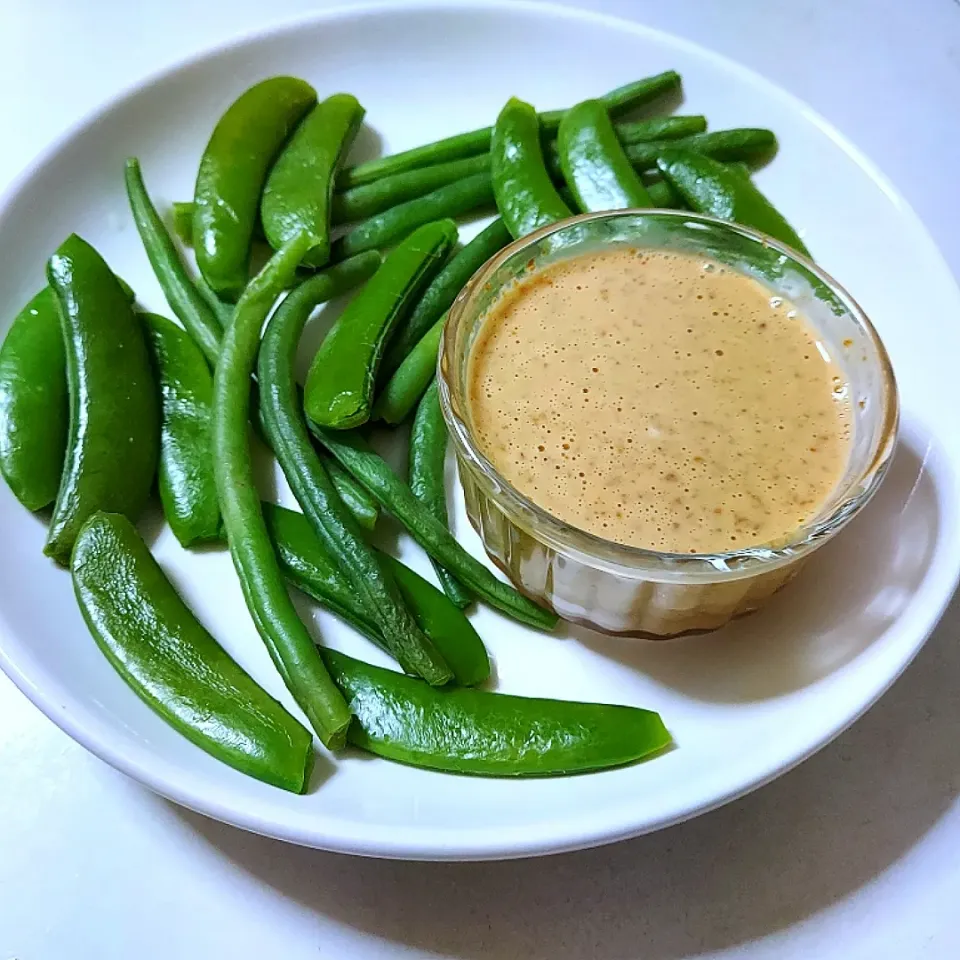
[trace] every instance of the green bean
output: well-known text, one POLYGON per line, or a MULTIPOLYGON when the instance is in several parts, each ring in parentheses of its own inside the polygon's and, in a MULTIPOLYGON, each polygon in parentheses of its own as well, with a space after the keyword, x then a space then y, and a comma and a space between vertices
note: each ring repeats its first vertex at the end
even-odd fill
POLYGON ((331 213, 335 175, 358 131, 365 112, 356 98, 348 94, 335 94, 316 105, 302 121, 277 159, 267 179, 261 202, 261 219, 267 242, 276 249, 302 228, 311 237, 311 245, 304 262, 311 267, 321 267, 329 260, 331 213))
MULTIPOLYGON (((411 432, 409 462, 409 483, 412 493, 445 527, 449 528, 446 499, 445 468, 447 441, 447 431, 439 401, 437 382, 433 379, 418 407, 411 432)), ((454 575, 436 561, 432 561, 443 590, 453 603, 462 609, 471 602, 472 596, 454 575)))
POLYGON ((188 332, 199 345, 211 366, 215 365, 220 331, 220 322, 198 291, 182 262, 171 238, 145 188, 138 160, 130 157, 125 163, 125 181, 128 198, 136 225, 149 260, 169 306, 188 332))
POLYGON ((372 413, 372 419, 381 419, 391 424, 397 424, 403 421, 417 404, 435 375, 440 341, 446 317, 445 313, 407 356, 379 394, 372 413))
POLYGON ((512 97, 501 111, 494 127, 491 142, 491 175, 498 210, 512 236, 517 239, 545 225, 570 216, 571 212, 558 193, 545 166, 541 144, 538 116, 532 105, 512 97))
MULTIPOLYGON (((343 189, 371 182, 385 176, 434 164, 474 156, 490 149, 492 127, 487 127, 460 134, 355 166, 344 171, 337 183, 343 189)), ((625 85, 607 93, 601 99, 615 117, 617 117, 680 89, 680 76, 674 71, 667 71, 658 75, 625 85)), ((557 128, 564 112, 560 110, 541 114, 543 126, 548 132, 557 128)))
POLYGON ((370 418, 377 373, 386 342, 394 326, 412 306, 415 299, 437 272, 457 239, 456 225, 448 219, 421 226, 400 244, 385 260, 375 275, 334 324, 315 355, 308 374, 304 394, 304 409, 314 421, 337 430, 362 425, 370 418))
POLYGON ((670 209, 683 208, 685 205, 680 195, 663 179, 646 184, 646 188, 651 200, 652 207, 662 209, 670 209))
POLYGON ((382 249, 401 241, 417 228, 440 219, 453 218, 480 210, 492 204, 494 198, 489 174, 484 173, 458 180, 421 197, 398 205, 356 226, 334 243, 331 258, 336 261, 369 249, 382 249))
POLYGON ((705 132, 707 128, 706 118, 701 115, 653 117, 638 121, 621 121, 614 125, 617 138, 624 147, 642 142, 680 139, 705 132))
POLYGON ((322 443, 411 534, 430 556, 448 568, 478 596, 508 615, 526 624, 546 630, 552 630, 558 621, 555 614, 540 607, 494 576, 490 570, 465 551, 447 529, 416 498, 410 489, 355 431, 330 431, 311 423, 310 428, 322 443))
POLYGON ((369 531, 375 529, 379 513, 379 505, 367 492, 335 459, 324 453, 321 457, 321 461, 328 474, 339 497, 361 527, 369 531))
POLYGON ((403 360, 426 333, 448 309, 469 279, 491 257, 511 241, 509 232, 501 219, 497 218, 456 253, 444 267, 427 289, 407 320, 395 331, 381 366, 381 376, 390 375, 399 367, 403 360))
MULTIPOLYGON (((432 642, 422 633, 404 601, 395 580, 369 544, 364 540, 358 525, 340 499, 324 467, 313 450, 303 418, 293 372, 295 353, 306 321, 316 304, 314 285, 305 296, 299 287, 287 296, 267 325, 260 351, 258 367, 263 422, 272 447, 288 481, 312 528, 328 553, 336 559, 345 577, 378 623, 387 646, 402 668, 438 685, 450 681, 452 672, 432 642)), ((331 282, 327 298, 335 291, 335 272, 343 266, 330 270, 331 282)))
POLYGON ((170 217, 173 230, 182 243, 188 246, 193 246, 193 223, 194 205, 192 201, 174 201, 171 206, 170 217))
POLYGON ((194 282, 197 290, 216 316, 221 329, 229 325, 233 315, 234 305, 221 300, 216 293, 209 285, 202 275, 198 275, 194 282))
MULTIPOLYGON (((284 575, 299 589, 352 625, 361 633, 383 648, 387 649, 379 623, 362 602, 336 561, 326 551, 303 514, 265 503, 263 510, 284 575)), ((402 595, 423 632, 431 639, 451 668, 455 683, 461 686, 474 686, 489 678, 490 664, 483 643, 467 617, 440 590, 399 561, 378 551, 378 555, 393 576, 402 595)))
POLYGON ((284 681, 324 744, 333 748, 343 746, 351 712, 324 667, 311 636, 297 616, 281 574, 261 510, 255 484, 247 438, 250 398, 250 382, 263 325, 277 296, 290 281, 310 242, 306 234, 300 234, 277 253, 251 282, 240 299, 224 335, 215 372, 212 447, 219 500, 229 546, 248 607, 256 625, 284 681))

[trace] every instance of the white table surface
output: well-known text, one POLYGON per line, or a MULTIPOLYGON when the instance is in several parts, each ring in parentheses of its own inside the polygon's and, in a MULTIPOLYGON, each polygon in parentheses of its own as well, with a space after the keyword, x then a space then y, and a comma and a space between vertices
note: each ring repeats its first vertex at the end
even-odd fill
MULTIPOLYGON (((118 774, 73 743, 0 676, 0 960, 263 957, 304 958, 444 957, 549 960, 678 960, 695 957, 871 960, 960 957, 960 646, 960 603, 955 602, 941 626, 895 688, 857 725, 802 767, 755 794, 710 815, 650 837, 575 855, 501 864, 421 864, 366 861, 295 848, 238 831, 176 808, 118 774)), ((917 209, 955 270, 960 274, 960 1, 950 0, 792 0, 787 4, 752 0, 595 0, 587 5, 682 34, 751 66, 809 102, 878 162, 917 209)), ((0 187, 63 130, 112 94, 158 68, 235 34, 324 5, 303 0, 165 0, 161 3, 55 0, 0 0, 0 187)))

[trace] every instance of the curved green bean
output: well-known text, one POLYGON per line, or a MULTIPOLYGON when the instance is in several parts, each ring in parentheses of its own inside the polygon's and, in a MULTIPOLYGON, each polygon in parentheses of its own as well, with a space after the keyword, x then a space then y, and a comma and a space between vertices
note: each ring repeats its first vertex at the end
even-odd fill
POLYGON ((400 365, 378 396, 372 412, 372 419, 381 419, 393 425, 403 421, 415 407, 435 375, 439 348, 446 317, 445 313, 421 339, 400 365))

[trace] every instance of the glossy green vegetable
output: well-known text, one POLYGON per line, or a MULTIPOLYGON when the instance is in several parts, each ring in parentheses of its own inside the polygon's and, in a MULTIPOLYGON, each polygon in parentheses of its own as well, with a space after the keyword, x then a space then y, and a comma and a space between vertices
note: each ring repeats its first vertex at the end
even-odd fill
POLYGON ((379 514, 379 505, 367 492, 338 462, 328 455, 322 455, 321 460, 341 500, 363 529, 370 531, 375 529, 379 514))
MULTIPOLYGON (((618 140, 624 147, 641 142, 670 140, 684 138, 705 132, 707 128, 706 118, 701 115, 653 117, 637 121, 618 121, 614 126, 618 140)), ((608 115, 612 115, 607 108, 608 115)))
POLYGON ((478 174, 451 183, 419 198, 398 205, 361 223, 335 242, 331 257, 336 261, 369 249, 383 249, 401 241, 418 228, 441 219, 454 218, 483 209, 493 203, 493 193, 489 174, 478 174))
MULTIPOLYGON (((364 605, 336 562, 324 548, 303 515, 275 505, 263 504, 263 510, 284 574, 294 585, 355 627, 368 638, 387 650, 379 624, 364 605)), ((440 590, 400 562, 385 554, 379 555, 393 576, 405 601, 423 632, 431 639, 453 671, 455 684, 473 687, 489 678, 490 664, 483 643, 468 619, 440 590)))
POLYGON ((194 281, 195 286, 200 295, 207 304, 217 319, 221 330, 229 324, 232 318, 234 308, 234 304, 221 300, 215 292, 201 275, 198 275, 194 281))
MULTIPOLYGON (((337 183, 342 188, 353 187, 404 171, 484 153, 490 149, 492 127, 483 128, 460 134, 358 165, 344 171, 337 183)), ((675 71, 667 71, 658 75, 625 85, 607 93, 601 99, 614 116, 619 116, 662 97, 679 91, 681 78, 675 71)), ((559 110, 541 114, 540 120, 546 133, 556 130, 565 111, 559 110)))
POLYGON ((153 314, 141 314, 151 348, 162 400, 162 422, 159 467, 159 491, 165 517, 179 542, 185 546, 217 539, 220 534, 220 514, 211 451, 210 423, 213 389, 212 375, 202 352, 185 331, 166 318, 153 314))
POLYGON ((394 425, 402 422, 414 408, 433 378, 436 371, 439 347, 446 315, 445 313, 411 351, 380 393, 374 406, 372 417, 394 425))
POLYGON ((491 138, 491 173, 497 206, 504 223, 513 237, 517 239, 545 225, 570 216, 571 212, 558 193, 545 166, 541 144, 541 133, 537 114, 532 105, 512 97, 500 112, 491 138))
POLYGON ((390 467, 355 431, 333 431, 311 424, 311 429, 324 445, 411 534, 429 555, 449 569, 476 595, 514 619, 541 629, 552 630, 557 621, 555 614, 538 606, 492 574, 490 570, 464 550, 443 524, 434 517, 390 467))
POLYGON ((754 228, 790 246, 809 257, 809 252, 797 233, 748 177, 707 156, 677 150, 663 152, 657 162, 662 174, 683 197, 693 210, 754 228))
POLYGON ((302 121, 274 164, 266 183, 261 202, 261 216, 265 237, 272 247, 278 248, 300 230, 306 230, 311 243, 304 263, 314 267, 324 266, 330 255, 331 208, 335 176, 358 131, 366 112, 356 98, 348 94, 336 94, 318 103, 302 121))
POLYGON ((646 186, 651 202, 651 206, 655 208, 668 209, 682 208, 684 204, 682 199, 669 183, 661 179, 651 183, 646 186))
POLYGON ((450 307, 461 290, 477 270, 491 257, 511 241, 509 232, 501 219, 497 218, 454 255, 432 282, 405 322, 401 324, 392 337, 382 364, 381 376, 392 374, 413 348, 450 307))
POLYGON ((202 274, 219 296, 232 302, 240 296, 248 281, 250 248, 258 213, 261 194, 270 168, 282 147, 301 119, 316 104, 316 91, 303 80, 282 76, 267 79, 249 88, 230 106, 217 123, 201 160, 195 187, 193 233, 197 263, 202 274))
POLYGON ((393 328, 411 308, 416 299, 440 268, 458 237, 453 221, 442 220, 421 226, 389 255, 374 276, 340 316, 323 341, 310 367, 304 393, 304 406, 310 418, 321 425, 335 429, 345 429, 365 423, 370 418, 377 373, 386 342, 393 328))
POLYGON ((215 371, 212 428, 212 453, 221 512, 232 558, 252 617, 284 681, 324 744, 333 748, 343 745, 351 714, 319 658, 313 640, 298 617, 281 574, 261 510, 250 457, 247 428, 250 411, 250 380, 256 359, 262 327, 279 293, 289 284, 310 242, 304 233, 283 247, 248 285, 236 307, 230 326, 225 330, 215 371))
POLYGON ((603 104, 596 100, 587 100, 570 109, 561 122, 558 132, 557 147, 565 181, 573 193, 579 210, 585 212, 652 206, 651 198, 626 155, 603 104))
MULTIPOLYGON (((449 527, 446 499, 445 470, 447 442, 447 431, 440 404, 437 381, 434 377, 420 403, 411 429, 409 461, 409 483, 412 493, 444 527, 449 527)), ((432 561, 439 580, 445 593, 455 605, 462 609, 471 602, 472 596, 454 575, 436 561, 432 561)))
POLYGON ((154 272, 171 309, 202 350, 211 365, 215 364, 221 323, 192 281, 161 218, 147 193, 137 158, 129 158, 125 165, 125 181, 128 199, 140 237, 154 272))
POLYGON ((323 650, 324 659, 350 704, 355 716, 347 735, 350 742, 379 756, 420 767, 483 776, 552 776, 579 773, 626 764, 649 756, 669 746, 672 738, 656 712, 625 706, 529 698, 459 688, 439 690, 392 671, 375 667, 334 651, 323 650))
MULTIPOLYGON (((324 467, 312 447, 303 416, 293 370, 297 348, 305 323, 317 302, 297 289, 288 295, 267 325, 260 351, 258 373, 261 389, 261 414, 267 436, 293 492, 316 535, 379 626, 386 645, 402 667, 434 684, 444 684, 452 678, 451 670, 430 640, 423 634, 407 607, 391 573, 371 546, 364 540, 360 529, 338 495, 324 467)), ((327 299, 336 293, 336 272, 344 270, 342 265, 329 271, 331 278, 327 299)))
POLYGON ((311 734, 240 667, 199 623, 170 583, 129 520, 121 515, 94 513, 79 532, 71 563, 74 590, 83 616, 98 646, 125 682, 154 711, 197 746, 228 765, 275 786, 301 794, 306 788, 314 757, 311 734))
POLYGON ((126 292, 98 253, 80 237, 72 234, 58 249, 47 263, 47 276, 58 303, 65 354, 70 413, 67 449, 59 488, 43 552, 65 566, 81 526, 96 511, 121 513, 136 521, 149 497, 156 471, 160 436, 160 402, 142 326, 134 313, 126 292))
POLYGON ((174 201, 171 206, 171 224, 176 235, 183 243, 189 246, 193 246, 193 225, 194 205, 192 201, 174 201))

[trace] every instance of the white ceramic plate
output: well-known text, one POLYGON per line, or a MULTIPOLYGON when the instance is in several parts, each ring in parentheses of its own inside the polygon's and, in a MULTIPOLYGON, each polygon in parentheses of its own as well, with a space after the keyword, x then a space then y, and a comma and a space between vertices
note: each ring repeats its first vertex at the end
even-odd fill
MULTIPOLYGON (((869 707, 907 665, 937 621, 958 579, 960 433, 954 424, 955 367, 960 351, 960 295, 943 260, 914 214, 876 168, 806 106, 751 72, 689 43, 621 21, 548 6, 475 4, 354 9, 298 22, 244 40, 159 76, 85 122, 28 171, 0 207, 0 331, 44 281, 44 261, 69 231, 88 237, 151 308, 166 310, 126 208, 121 161, 136 153, 157 201, 189 197, 199 156, 217 116, 246 85, 276 72, 304 76, 323 94, 348 89, 360 98, 386 152, 489 122, 514 92, 545 108, 562 106, 647 74, 676 67, 686 82, 685 112, 703 112, 714 129, 739 125, 770 126, 780 137, 780 155, 757 179, 804 236, 822 264, 857 296, 887 342, 903 394, 903 441, 887 482, 864 514, 761 613, 710 636, 663 644, 609 638, 571 627, 554 636, 537 635, 482 607, 473 616, 495 659, 499 690, 524 694, 621 702, 658 709, 675 736, 678 748, 652 762, 590 776, 517 782, 464 778, 424 772, 355 754, 319 764, 309 796, 295 797, 247 778, 214 761, 170 729, 132 694, 101 657, 76 611, 68 575, 43 558, 44 525, 0 489, 3 571, 0 581, 0 664, 24 692, 65 731, 105 760, 176 802, 253 831, 330 850, 390 857, 444 859, 502 858, 573 849, 652 831, 717 806, 775 777, 823 746, 869 707)), ((213 634, 270 690, 292 707, 245 610, 229 558, 223 551, 184 552, 156 519, 143 527, 160 561, 213 634)), ((327 642, 379 661, 380 653, 307 603, 301 605, 327 642)), ((474 553, 481 554, 457 494, 456 533, 474 553)), ((430 569, 414 547, 401 538, 398 550, 416 568, 430 569)), ((360 148, 369 155, 378 138, 368 131, 360 148)))

